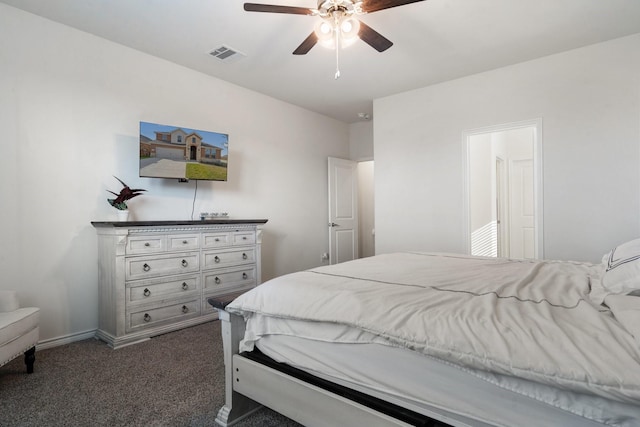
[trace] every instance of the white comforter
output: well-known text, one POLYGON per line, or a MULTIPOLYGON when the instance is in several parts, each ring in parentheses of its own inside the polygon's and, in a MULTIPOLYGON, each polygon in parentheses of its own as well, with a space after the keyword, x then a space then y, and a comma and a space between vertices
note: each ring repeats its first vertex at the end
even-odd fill
MULTIPOLYGON (((634 337, 612 315, 589 300, 590 282, 599 280, 597 266, 583 263, 483 258, 444 254, 418 253, 398 253, 372 257, 283 276, 265 283, 235 300, 226 309, 245 316, 247 327, 243 348, 249 351, 262 334, 289 333, 285 330, 272 330, 272 318, 300 319, 316 326, 326 322, 334 326, 344 326, 343 332, 329 338, 338 342, 375 342, 404 347, 472 368, 519 377, 580 392, 585 392, 640 405, 640 351, 634 337)), ((307 338, 327 339, 318 327, 310 327, 307 338)))

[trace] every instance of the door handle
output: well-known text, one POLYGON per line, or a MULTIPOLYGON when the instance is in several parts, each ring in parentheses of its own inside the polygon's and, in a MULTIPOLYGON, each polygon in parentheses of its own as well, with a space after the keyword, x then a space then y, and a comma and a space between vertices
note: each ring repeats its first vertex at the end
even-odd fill
POLYGON ((336 223, 331 222, 327 225, 330 227, 339 227, 340 225, 336 223))

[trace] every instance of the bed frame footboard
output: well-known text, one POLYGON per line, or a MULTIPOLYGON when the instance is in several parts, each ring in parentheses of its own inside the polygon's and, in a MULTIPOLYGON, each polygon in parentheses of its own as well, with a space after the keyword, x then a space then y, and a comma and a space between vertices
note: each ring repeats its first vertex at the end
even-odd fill
POLYGON ((215 423, 220 426, 231 426, 253 413, 264 405, 306 426, 323 426, 330 427, 338 425, 345 427, 353 426, 384 427, 395 426, 408 427, 412 425, 377 411, 337 394, 330 392, 239 355, 239 344, 244 335, 245 323, 242 317, 219 309, 219 319, 221 323, 225 369, 225 404, 218 412, 215 423))
POLYGON ((239 353, 239 344, 244 335, 245 325, 244 319, 241 316, 233 315, 222 309, 219 309, 219 319, 221 322, 225 371, 225 404, 219 411, 215 420, 216 424, 223 427, 230 426, 236 423, 261 408, 260 404, 233 390, 233 356, 239 353))

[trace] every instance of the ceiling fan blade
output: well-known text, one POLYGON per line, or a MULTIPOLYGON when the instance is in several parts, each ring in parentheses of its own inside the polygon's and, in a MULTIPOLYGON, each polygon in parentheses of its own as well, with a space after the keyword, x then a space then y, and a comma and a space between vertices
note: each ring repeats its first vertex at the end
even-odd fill
POLYGON ((425 0, 363 0, 362 8, 363 12, 370 13, 394 7, 401 6, 422 1, 425 0))
POLYGON ((273 5, 265 4, 248 3, 244 3, 244 11, 258 12, 279 13, 292 14, 313 15, 313 11, 308 8, 288 6, 273 5))
POLYGON ((296 55, 303 55, 307 53, 314 47, 318 40, 318 38, 314 31, 294 50, 293 54, 296 55))
POLYGON ((392 46, 393 44, 392 42, 373 29, 362 22, 360 22, 360 29, 358 35, 364 42, 368 44, 379 52, 383 52, 392 46))

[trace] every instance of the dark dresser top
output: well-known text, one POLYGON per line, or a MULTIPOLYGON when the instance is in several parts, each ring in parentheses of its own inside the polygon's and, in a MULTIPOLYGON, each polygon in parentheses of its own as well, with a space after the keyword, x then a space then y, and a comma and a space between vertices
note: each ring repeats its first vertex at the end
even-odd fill
POLYGON ((166 220, 144 221, 92 221, 91 224, 95 227, 117 227, 160 226, 174 226, 197 225, 212 225, 235 224, 263 224, 267 222, 267 219, 227 219, 189 220, 166 220))

